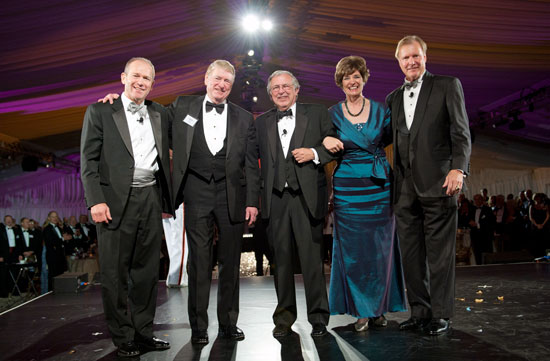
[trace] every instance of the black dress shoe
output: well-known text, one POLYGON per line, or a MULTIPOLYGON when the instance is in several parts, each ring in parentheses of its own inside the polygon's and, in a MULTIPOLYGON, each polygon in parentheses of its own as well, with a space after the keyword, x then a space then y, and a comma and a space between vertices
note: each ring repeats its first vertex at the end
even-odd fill
POLYGON ((170 348, 170 346, 169 342, 159 339, 153 336, 153 337, 146 338, 148 337, 136 337, 134 341, 137 346, 141 349, 144 349, 150 351, 156 351, 165 350, 170 348))
POLYGON ((129 341, 119 345, 117 351, 117 355, 120 357, 136 357, 140 355, 140 352, 138 347, 133 341, 129 341))
POLYGON ((321 324, 314 324, 313 327, 311 334, 312 337, 321 337, 327 334, 327 330, 325 325, 321 324))
POLYGON ((208 344, 209 340, 208 335, 206 331, 196 331, 198 332, 193 332, 192 335, 191 342, 194 344, 208 344))
POLYGON ((245 339, 245 336, 242 330, 236 326, 232 325, 234 326, 220 326, 219 329, 219 333, 218 335, 223 338, 232 339, 230 340, 240 341, 245 339))
POLYGON ((439 319, 435 318, 430 321, 430 322, 424 329, 424 330, 428 335, 435 336, 445 334, 449 332, 450 330, 450 321, 445 319, 439 319))
POLYGON ((403 322, 399 325, 399 329, 403 331, 407 331, 411 330, 415 331, 418 330, 422 330, 430 321, 430 319, 411 317, 411 318, 403 322))
POLYGON ((291 332, 291 328, 285 325, 282 325, 278 324, 280 325, 276 325, 272 332, 274 337, 277 338, 288 336, 291 332))

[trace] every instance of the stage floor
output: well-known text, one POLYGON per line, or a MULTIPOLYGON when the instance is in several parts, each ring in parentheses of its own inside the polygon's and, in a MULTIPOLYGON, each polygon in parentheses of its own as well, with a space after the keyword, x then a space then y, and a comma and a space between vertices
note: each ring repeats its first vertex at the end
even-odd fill
MULTIPOLYGON (((353 332, 354 319, 348 316, 332 316, 329 325, 329 335, 319 339, 311 339, 311 327, 307 321, 302 278, 296 276, 299 319, 293 326, 294 334, 280 341, 272 337, 272 313, 277 303, 272 277, 241 278, 241 308, 238 326, 247 334, 244 341, 234 342, 217 339, 216 300, 217 283, 213 280, 209 312, 210 318, 209 334, 211 342, 202 348, 190 344, 191 333, 187 315, 187 289, 167 289, 162 282, 159 286, 158 304, 155 322, 155 334, 171 342, 171 349, 163 352, 151 352, 141 355, 141 360, 207 360, 216 361, 319 360, 323 361, 360 360, 550 360, 550 264, 528 264, 461 267, 457 268, 456 296, 456 314, 453 320, 453 330, 450 335, 433 337, 398 330, 398 323, 408 318, 408 312, 388 314, 389 326, 383 329, 372 329, 362 333, 353 332)), ((0 360, 117 360, 116 351, 110 339, 104 320, 99 286, 92 286, 78 294, 48 294, 0 316, 0 360)))

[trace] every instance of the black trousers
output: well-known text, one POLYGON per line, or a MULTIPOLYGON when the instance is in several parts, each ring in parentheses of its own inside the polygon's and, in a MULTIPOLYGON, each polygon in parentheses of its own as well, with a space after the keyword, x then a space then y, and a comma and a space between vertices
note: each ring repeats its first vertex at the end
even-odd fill
POLYGON ((395 212, 398 234, 402 253, 407 295, 413 317, 428 318, 450 318, 454 311, 455 279, 455 258, 457 219, 457 203, 455 197, 420 197, 416 194, 411 177, 406 177, 401 185, 401 192, 395 208, 395 212))
POLYGON ((211 286, 213 241, 215 226, 218 230, 217 249, 217 257, 219 277, 218 283, 217 310, 218 323, 220 327, 236 325, 239 312, 239 284, 240 258, 244 228, 244 222, 234 222, 230 220, 227 202, 226 180, 216 182, 212 180, 207 182, 190 173, 186 181, 185 216, 185 227, 189 247, 188 270, 188 295, 188 309, 190 324, 193 332, 204 331, 208 329, 208 316, 207 312, 211 286))
POLYGON ((99 224, 97 228, 103 304, 109 330, 116 346, 134 339, 135 335, 149 337, 153 336, 153 323, 156 306, 160 248, 162 240, 162 211, 159 191, 156 185, 142 188, 131 188, 129 199, 118 228, 113 230, 108 229, 104 224, 99 224))
POLYGON ((268 229, 268 239, 272 247, 275 266, 275 286, 278 300, 278 304, 273 315, 275 325, 284 325, 290 327, 295 321, 297 317, 293 260, 297 251, 303 275, 307 306, 308 320, 312 325, 318 324, 327 325, 329 318, 329 312, 326 288, 326 281, 324 276, 322 255, 323 239, 322 231, 323 227, 323 219, 315 219, 311 217, 302 194, 285 191, 281 193, 274 191, 272 195, 272 201, 268 229))

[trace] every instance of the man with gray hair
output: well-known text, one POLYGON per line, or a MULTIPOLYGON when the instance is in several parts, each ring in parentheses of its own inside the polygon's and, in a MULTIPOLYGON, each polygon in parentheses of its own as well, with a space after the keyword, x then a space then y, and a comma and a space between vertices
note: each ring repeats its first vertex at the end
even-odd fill
MULTIPOLYGON (((227 100, 235 79, 235 70, 232 64, 225 60, 214 60, 207 69, 204 80, 206 96, 180 96, 165 110, 172 124, 172 129, 174 210, 184 203, 185 231, 189 247, 188 262, 188 311, 192 334, 191 342, 195 344, 205 344, 209 342, 208 331, 208 309, 212 268, 214 232, 218 229, 217 252, 218 270, 219 274, 217 312, 219 328, 218 333, 221 337, 239 341, 245 338, 244 332, 236 326, 239 313, 239 284, 240 258, 245 220, 250 226, 254 223, 258 214, 259 192, 259 169, 257 159, 256 131, 252 114, 227 100)), ((110 93, 102 101, 117 99, 115 95, 110 93)))
POLYGON ((308 318, 313 327, 312 336, 317 337, 325 335, 329 317, 329 313, 321 250, 323 239, 322 233, 324 218, 327 211, 327 185, 324 167, 333 157, 322 144, 324 138, 336 134, 327 109, 321 105, 296 103, 300 87, 298 81, 291 72, 280 70, 272 73, 268 80, 267 91, 276 107, 258 117, 256 122, 261 166, 261 216, 266 219, 268 239, 274 251, 275 280, 278 302, 273 318, 275 325, 273 336, 277 338, 290 334, 292 325, 297 317, 294 277, 294 256, 299 257, 303 276, 306 295, 308 318))
POLYGON ((217 256, 219 276, 217 312, 220 336, 238 341, 244 339, 245 335, 237 325, 239 310, 239 284, 240 258, 245 221, 252 226, 258 213, 259 191, 259 171, 257 159, 256 131, 252 114, 227 100, 235 79, 235 69, 227 60, 215 60, 208 68, 205 75, 206 96, 179 96, 168 109, 173 124, 172 128, 173 150, 173 179, 175 207, 184 202, 185 230, 189 246, 188 275, 189 296, 188 301, 189 319, 192 331, 192 344, 208 344, 208 309, 211 278, 214 231, 218 228, 217 256))
MULTIPOLYGON (((113 342, 118 348, 117 354, 122 357, 137 357, 141 350, 164 350, 170 348, 169 343, 153 336, 153 323, 156 307, 158 275, 162 228, 161 217, 163 212, 172 213, 171 203, 171 189, 168 146, 168 123, 159 105, 146 100, 154 82, 154 67, 147 58, 132 58, 127 63, 121 76, 124 92, 112 105, 101 103, 93 104, 88 107, 84 119, 81 140, 81 176, 87 205, 96 224, 99 241, 99 255, 104 313, 113 342)), ((60 231, 52 228, 53 235, 61 237, 60 231)))

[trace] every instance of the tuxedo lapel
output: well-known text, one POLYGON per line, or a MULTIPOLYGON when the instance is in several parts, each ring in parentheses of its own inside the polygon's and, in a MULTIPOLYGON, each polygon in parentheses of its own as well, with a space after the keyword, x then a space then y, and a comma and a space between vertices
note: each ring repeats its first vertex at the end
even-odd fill
POLYGON ((121 100, 118 99, 114 101, 112 108, 113 108, 113 113, 112 115, 116 126, 119 132, 125 146, 133 159, 133 151, 132 147, 131 138, 125 113, 121 100))
POLYGON ((162 131, 161 118, 160 114, 156 111, 151 109, 151 107, 148 107, 148 110, 150 121, 152 128, 156 145, 158 155, 161 160, 163 155, 162 148, 163 150, 162 143, 162 131))
POLYGON ((427 103, 431 93, 433 85, 433 77, 427 70, 423 80, 422 85, 417 103, 413 120, 410 131, 410 135, 411 143, 415 139, 421 126, 427 107, 427 103))
POLYGON ((227 146, 226 159, 229 157, 233 144, 238 138, 239 133, 238 120, 238 115, 234 105, 228 102, 227 129, 226 133, 227 135, 227 146))
MULTIPOLYGON (((204 96, 199 96, 190 102, 188 111, 186 115, 190 115, 198 121, 202 121, 202 105, 204 100, 204 96)), ((185 126, 184 129, 186 130, 185 134, 186 154, 186 158, 189 159, 194 133, 196 127, 196 123, 195 126, 185 126)))
POLYGON ((296 111, 295 128, 293 136, 294 136, 294 145, 299 148, 303 143, 304 138, 306 129, 309 121, 305 111, 305 107, 297 103, 296 107, 296 111))
POLYGON ((279 136, 277 128, 277 123, 276 110, 271 112, 266 120, 266 125, 268 141, 269 141, 270 151, 272 158, 273 162, 277 161, 276 160, 278 148, 277 150, 278 143, 277 140, 279 136))

